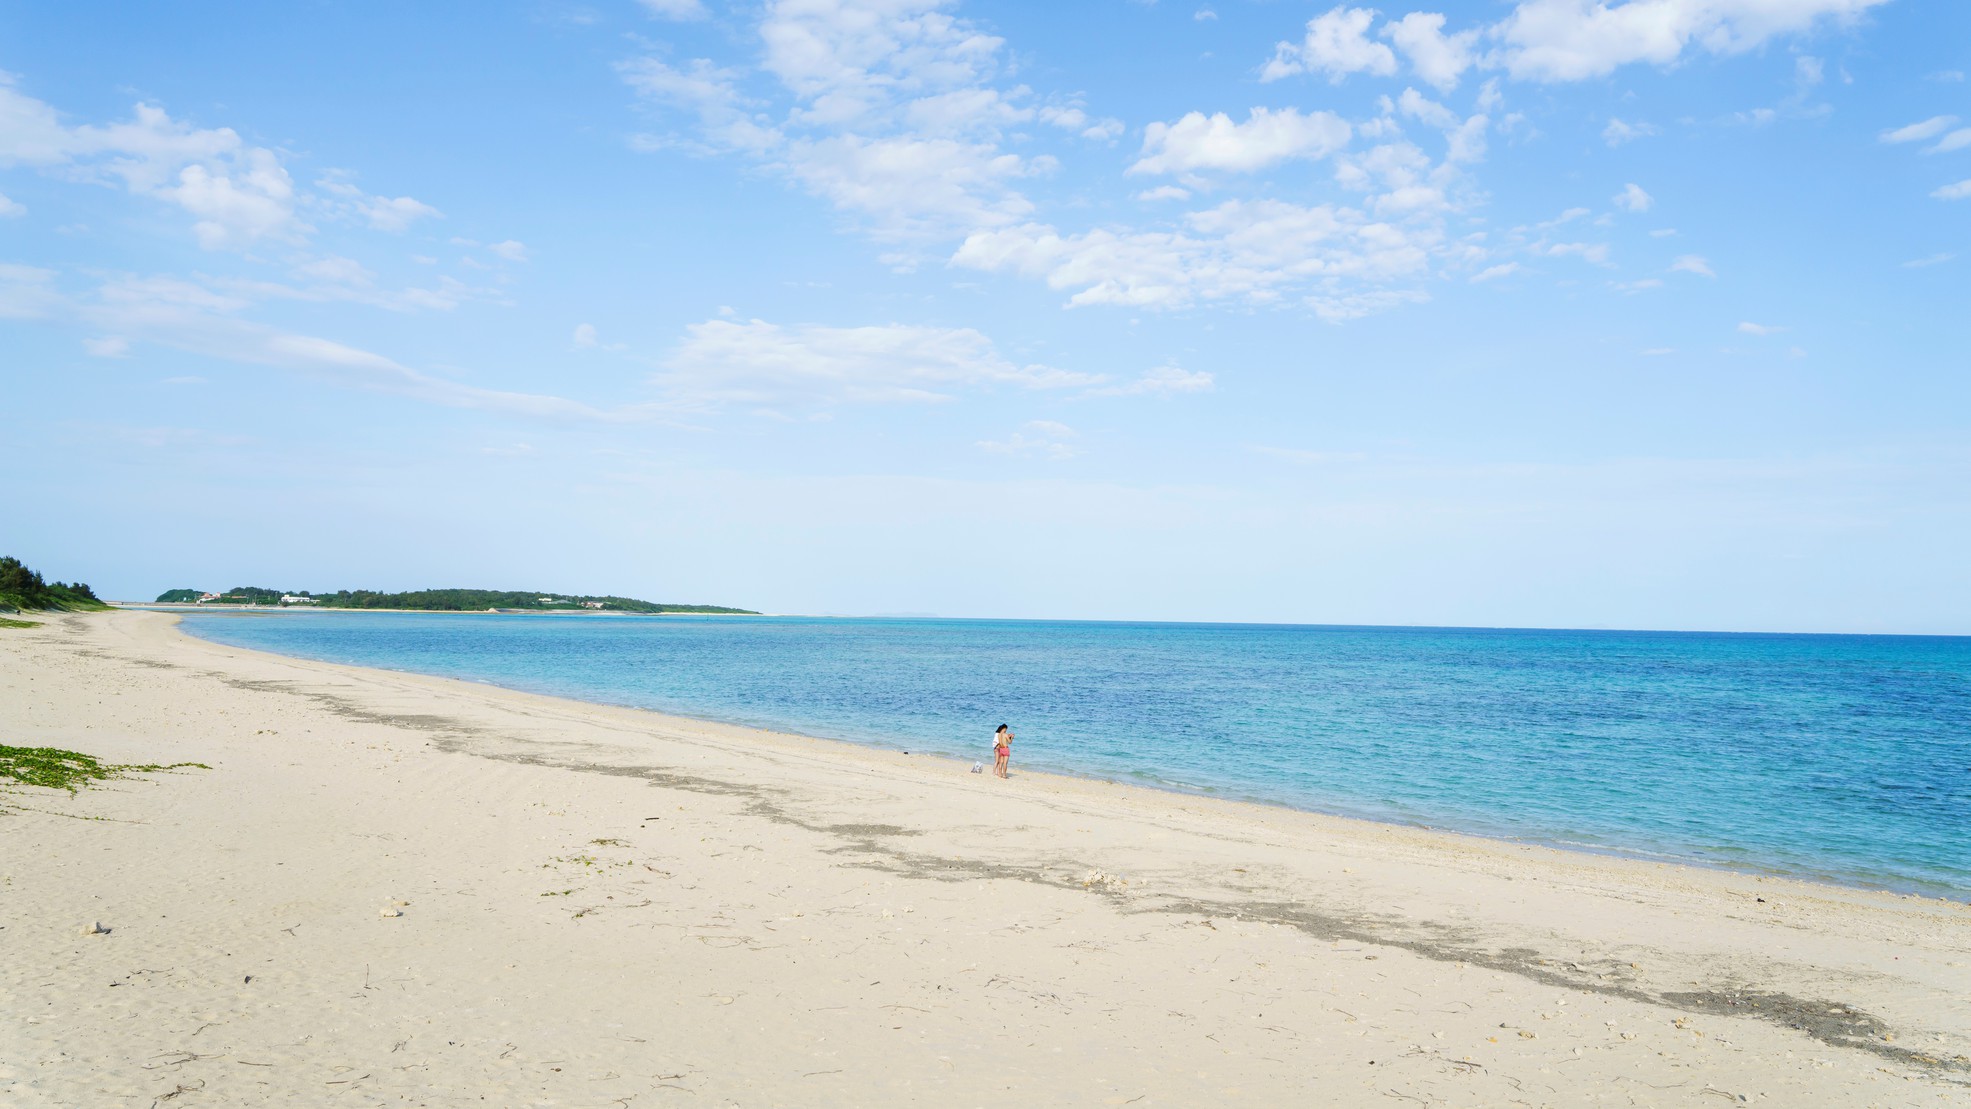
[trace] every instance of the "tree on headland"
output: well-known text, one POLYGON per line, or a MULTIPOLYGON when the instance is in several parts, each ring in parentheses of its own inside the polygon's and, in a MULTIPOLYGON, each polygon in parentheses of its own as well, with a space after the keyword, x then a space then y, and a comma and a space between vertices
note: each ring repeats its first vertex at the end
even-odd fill
POLYGON ((11 556, 0 556, 0 608, 16 610, 90 610, 107 608, 85 583, 46 582, 40 574, 11 556))
POLYGON ((306 597, 301 603, 311 607, 349 609, 395 609, 428 611, 483 612, 490 609, 525 611, 758 615, 752 610, 722 606, 660 603, 613 595, 603 596, 457 588, 391 592, 364 590, 310 592, 306 590, 288 592, 261 587, 239 586, 219 594, 206 594, 194 589, 173 589, 158 596, 157 603, 201 603, 207 605, 243 605, 280 606, 306 597))

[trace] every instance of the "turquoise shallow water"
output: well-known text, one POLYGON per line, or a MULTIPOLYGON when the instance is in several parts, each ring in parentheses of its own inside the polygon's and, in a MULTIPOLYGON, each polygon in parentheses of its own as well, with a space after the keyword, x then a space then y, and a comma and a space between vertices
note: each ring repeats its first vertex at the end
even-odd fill
POLYGON ((1971 898, 1971 638, 887 619, 503 616, 310 612, 251 617, 196 613, 183 626, 205 639, 311 658, 484 681, 509 687, 879 745, 988 760, 991 728, 1003 720, 1016 730, 1015 765, 1487 835, 1971 898))

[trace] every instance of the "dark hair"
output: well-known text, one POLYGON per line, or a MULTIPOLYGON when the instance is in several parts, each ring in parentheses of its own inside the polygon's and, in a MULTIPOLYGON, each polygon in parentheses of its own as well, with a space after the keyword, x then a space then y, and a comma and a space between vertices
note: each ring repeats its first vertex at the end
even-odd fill
POLYGON ((1003 723, 997 727, 996 732, 1003 732, 1008 730, 1008 725, 1003 723))

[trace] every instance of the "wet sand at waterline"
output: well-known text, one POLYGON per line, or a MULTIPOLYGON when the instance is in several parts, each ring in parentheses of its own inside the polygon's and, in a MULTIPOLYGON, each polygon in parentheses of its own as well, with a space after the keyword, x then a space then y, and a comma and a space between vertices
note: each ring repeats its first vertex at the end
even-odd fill
POLYGON ((113 763, 206 763, 210 768, 130 775, 75 794, 22 787, 0 797, 0 1102, 30 1106, 465 1105, 1597 1105, 1971 1105, 1971 908, 1953 902, 1575 853, 1033 774, 1002 782, 960 763, 401 674, 264 655, 183 637, 163 613, 46 616, 38 628, 0 632, 0 744, 77 750, 113 763))

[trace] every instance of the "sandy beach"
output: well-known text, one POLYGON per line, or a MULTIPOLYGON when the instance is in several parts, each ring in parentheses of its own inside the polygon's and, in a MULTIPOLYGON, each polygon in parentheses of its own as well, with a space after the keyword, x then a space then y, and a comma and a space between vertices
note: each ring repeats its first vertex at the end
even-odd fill
POLYGON ((0 632, 0 743, 77 750, 119 763, 201 762, 211 767, 132 776, 77 793, 16 788, 0 800, 0 1103, 33 1107, 1078 1105, 1923 1106, 1971 1104, 1971 909, 1956 902, 1568 852, 1020 772, 1003 782, 960 763, 427 678, 256 654, 185 637, 166 613, 38 616, 40 627, 0 632))

